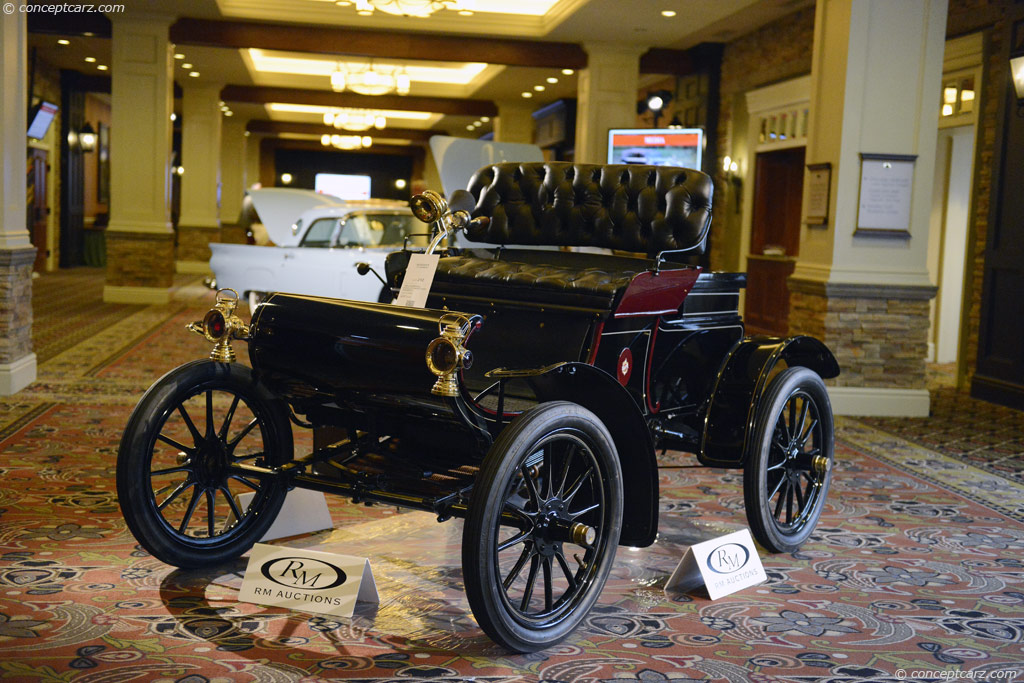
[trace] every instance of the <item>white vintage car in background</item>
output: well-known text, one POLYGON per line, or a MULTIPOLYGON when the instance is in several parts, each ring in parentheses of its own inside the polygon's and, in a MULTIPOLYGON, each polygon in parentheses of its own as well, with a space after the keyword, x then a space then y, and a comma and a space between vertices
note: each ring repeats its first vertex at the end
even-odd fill
MULTIPOLYGON (((345 200, 307 190, 284 188, 250 190, 249 195, 270 244, 263 245, 212 244, 210 265, 218 288, 232 288, 254 308, 271 291, 369 301, 391 301, 390 293, 376 276, 358 274, 357 263, 369 263, 377 273, 382 273, 386 254, 401 248, 407 237, 411 244, 426 245, 426 227, 414 218, 406 202, 394 200, 345 200)), ((265 241, 259 226, 252 226, 258 241, 265 241)))

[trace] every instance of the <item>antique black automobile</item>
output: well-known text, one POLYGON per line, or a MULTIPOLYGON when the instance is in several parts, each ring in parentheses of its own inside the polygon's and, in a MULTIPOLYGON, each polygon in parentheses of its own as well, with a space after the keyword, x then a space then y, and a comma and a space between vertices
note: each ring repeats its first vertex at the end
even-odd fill
MULTIPOLYGON (((162 561, 182 567, 208 566, 237 558, 266 532, 292 486, 342 494, 360 502, 392 504, 464 519, 462 562, 466 592, 478 623, 493 640, 514 651, 534 651, 562 640, 585 618, 606 581, 618 545, 648 546, 657 535, 659 501, 657 449, 687 450, 706 466, 743 469, 747 518, 757 540, 771 552, 795 551, 810 535, 826 501, 833 457, 833 417, 823 380, 840 372, 832 353, 813 337, 745 337, 737 307, 743 275, 706 272, 684 261, 705 245, 711 217, 712 183, 702 172, 677 168, 550 163, 494 165, 481 169, 451 204, 431 191, 412 199, 415 214, 434 227, 429 251, 440 254, 426 309, 283 294, 272 294, 245 325, 234 313, 236 298, 222 291, 204 320, 189 326, 215 344, 211 358, 180 366, 153 384, 135 409, 121 441, 117 472, 119 500, 129 527, 142 546, 162 561), (293 456, 293 425, 315 430, 314 446, 303 458, 293 456), (504 245, 597 247, 633 254, 624 256, 504 245), (247 341, 251 368, 233 361, 232 340, 247 341), (452 232, 472 248, 442 247, 452 232)), ((385 279, 397 291, 410 266, 410 249, 389 255, 385 279)))

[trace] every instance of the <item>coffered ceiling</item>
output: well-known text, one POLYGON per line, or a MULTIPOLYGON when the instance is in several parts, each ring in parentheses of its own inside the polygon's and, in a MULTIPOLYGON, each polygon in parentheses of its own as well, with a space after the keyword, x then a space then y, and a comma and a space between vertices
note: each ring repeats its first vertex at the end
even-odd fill
MULTIPOLYGON (((356 0, 180 0, 172 4, 162 0, 132 0, 129 11, 172 12, 177 19, 170 32, 175 44, 175 81, 184 88, 195 82, 223 84, 231 114, 249 120, 301 126, 274 134, 297 135, 302 125, 319 125, 328 106, 356 106, 387 110, 388 127, 398 130, 443 130, 456 135, 478 136, 492 129, 495 101, 527 102, 533 109, 576 94, 578 68, 585 65, 587 44, 598 42, 627 43, 656 51, 645 56, 645 72, 664 67, 686 69, 687 55, 666 50, 685 50, 704 42, 726 42, 813 0, 460 0, 463 12, 445 8, 425 18, 401 16, 378 10, 368 16, 360 15, 356 0), (330 76, 340 65, 354 71, 371 66, 381 69, 403 68, 413 80, 408 97, 394 95, 379 99, 331 91, 330 76)), ((30 44, 39 60, 99 77, 110 76, 109 22, 100 17, 90 24, 65 25, 45 17, 30 18, 30 44)), ((392 134, 392 143, 409 143, 392 134)))

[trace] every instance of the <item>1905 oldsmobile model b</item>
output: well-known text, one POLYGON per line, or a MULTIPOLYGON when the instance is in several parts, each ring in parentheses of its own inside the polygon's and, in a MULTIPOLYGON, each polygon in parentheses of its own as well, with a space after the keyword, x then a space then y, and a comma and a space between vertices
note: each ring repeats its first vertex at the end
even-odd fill
MULTIPOLYGON (((192 362, 169 372, 149 389, 130 419, 120 446, 117 474, 119 499, 129 527, 142 546, 164 562, 187 568, 223 563, 246 552, 271 525, 288 489, 297 486, 464 519, 462 562, 466 592, 477 622, 493 640, 514 651, 532 651, 559 642, 583 620, 605 584, 618 545, 647 546, 655 540, 658 522, 658 449, 686 450, 710 467, 743 468, 746 514, 756 539, 771 552, 794 551, 810 536, 826 500, 833 456, 833 417, 822 379, 840 372, 829 349, 813 338, 744 337, 738 304, 743 275, 705 272, 680 260, 704 247, 710 222, 712 186, 707 174, 678 168, 547 163, 485 166, 450 204, 430 191, 411 201, 418 218, 434 225, 429 251, 441 253, 426 309, 273 293, 246 325, 233 314, 235 299, 222 292, 204 320, 189 326, 215 344, 211 359, 192 362), (295 459, 291 423, 335 435, 310 453, 295 459), (587 246, 648 255, 624 256, 519 248, 504 245, 587 246), (247 342, 252 369, 233 361, 232 339, 247 342), (455 232, 481 249, 442 248, 446 235, 455 232)), ((396 291, 409 267, 409 249, 389 255, 385 278, 396 291)))

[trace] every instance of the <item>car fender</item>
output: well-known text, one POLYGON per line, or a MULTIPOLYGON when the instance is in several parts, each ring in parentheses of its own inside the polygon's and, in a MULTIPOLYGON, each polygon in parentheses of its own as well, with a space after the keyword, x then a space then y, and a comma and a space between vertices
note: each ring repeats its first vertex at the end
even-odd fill
POLYGON ((654 542, 658 528, 659 494, 658 470, 652 438, 641 411, 631 396, 611 374, 587 364, 575 362, 560 364, 528 379, 539 401, 567 400, 586 408, 595 414, 609 430, 618 452, 623 479, 623 517, 620 545, 645 547, 654 542))
POLYGON ((755 336, 739 340, 727 354, 715 378, 704 417, 702 438, 698 458, 702 464, 717 467, 742 467, 746 462, 754 429, 759 401, 780 361, 790 367, 799 366, 808 367, 825 379, 836 377, 840 372, 839 365, 831 351, 820 340, 807 336, 797 336, 786 338, 755 336))

